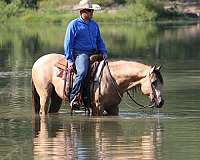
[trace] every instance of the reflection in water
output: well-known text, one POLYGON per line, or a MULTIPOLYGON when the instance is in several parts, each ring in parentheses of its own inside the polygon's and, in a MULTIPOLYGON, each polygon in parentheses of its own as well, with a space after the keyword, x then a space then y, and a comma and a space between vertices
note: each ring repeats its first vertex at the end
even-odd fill
POLYGON ((13 118, 12 119, 6 118, 2 118, 0 115, 0 160, 15 160, 30 159, 31 154, 32 155, 30 151, 31 151, 32 146, 30 145, 32 141, 31 140, 31 135, 30 137, 31 131, 31 125, 30 120, 32 119, 21 118, 17 119, 13 118))
MULTIPOLYGON (((110 58, 148 58, 159 59, 165 60, 174 58, 181 59, 185 57, 194 58, 199 58, 199 53, 196 51, 200 50, 198 43, 200 39, 199 23, 194 23, 190 25, 185 25, 179 26, 176 24, 171 26, 164 24, 157 24, 149 23, 147 24, 120 24, 116 25, 106 24, 105 25, 101 24, 102 34, 105 39, 106 45, 108 49, 110 58)), ((0 26, 0 55, 1 53, 0 61, 0 65, 11 67, 15 66, 15 68, 20 67, 28 66, 36 60, 43 54, 55 52, 59 53, 63 53, 63 40, 66 26, 59 26, 53 25, 47 28, 46 25, 38 27, 32 26, 21 26, 18 28, 10 26, 0 26), (26 57, 26 61, 24 61, 24 57, 26 57), (40 28, 45 28, 44 30, 40 28)))
POLYGON ((50 125, 48 125, 48 118, 44 117, 43 116, 40 120, 40 117, 36 117, 34 124, 35 133, 33 141, 33 149, 34 159, 48 159, 48 157, 51 157, 51 159, 72 159, 73 155, 73 145, 71 142, 69 135, 65 135, 65 132, 61 131, 58 130, 60 130, 62 126, 56 125, 58 124, 52 125, 55 123, 53 123, 50 125))
POLYGON ((129 123, 129 125, 123 126, 123 122, 120 122, 120 118, 113 118, 109 119, 105 118, 73 119, 63 119, 54 115, 55 116, 43 117, 35 117, 33 120, 33 128, 34 132, 33 139, 33 151, 34 159, 78 159, 128 159, 126 158, 135 159, 155 159, 158 155, 159 148, 161 148, 161 130, 157 122, 149 122, 134 120, 130 120, 134 124, 129 123), (137 134, 137 126, 141 130, 137 134), (126 127, 131 127, 128 131, 126 127))

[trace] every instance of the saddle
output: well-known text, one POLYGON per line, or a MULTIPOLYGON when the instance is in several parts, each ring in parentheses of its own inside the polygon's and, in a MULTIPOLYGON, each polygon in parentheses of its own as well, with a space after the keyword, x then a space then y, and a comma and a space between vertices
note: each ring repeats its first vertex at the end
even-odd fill
MULTIPOLYGON (((84 85, 82 90, 78 97, 79 101, 79 102, 81 105, 82 106, 88 106, 90 103, 90 84, 91 84, 93 80, 99 64, 103 59, 103 57, 99 54, 92 54, 90 57, 90 65, 88 73, 86 80, 87 83, 84 85)), ((59 61, 58 62, 55 66, 56 67, 59 69, 59 72, 57 76, 58 77, 62 78, 65 82, 64 83, 63 93, 64 93, 63 97, 64 100, 69 101, 69 98, 70 92, 73 86, 73 77, 76 72, 75 69, 71 70, 68 69, 68 63, 66 59, 64 58, 59 61)))

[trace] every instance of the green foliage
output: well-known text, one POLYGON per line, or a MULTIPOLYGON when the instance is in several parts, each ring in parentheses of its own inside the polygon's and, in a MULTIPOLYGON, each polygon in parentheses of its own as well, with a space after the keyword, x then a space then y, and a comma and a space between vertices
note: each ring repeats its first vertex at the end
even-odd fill
POLYGON ((96 14, 95 17, 98 20, 96 21, 107 22, 129 22, 144 21, 148 21, 156 19, 157 15, 154 11, 147 8, 144 4, 140 3, 134 3, 136 4, 131 4, 127 6, 126 7, 121 9, 114 12, 115 11, 110 11, 102 13, 96 14))
POLYGON ((10 17, 13 16, 17 16, 17 15, 20 11, 24 11, 23 10, 21 6, 21 1, 19 0, 13 0, 12 3, 6 4, 6 3, 1 1, 0 4, 0 21, 6 20, 5 19, 10 17))
MULTIPOLYGON (((163 0, 93 0, 93 3, 97 3, 101 5, 101 6, 106 9, 101 12, 95 12, 95 17, 97 21, 106 22, 128 22, 143 21, 147 21, 156 20, 161 17, 170 16, 174 17, 179 16, 184 16, 176 13, 166 13, 163 8, 163 0)), ((71 10, 72 6, 80 1, 78 0, 37 0, 37 10, 28 8, 24 4, 25 1, 28 2, 27 0, 12 0, 11 3, 7 3, 1 0, 0 3, 0 21, 4 21, 8 20, 13 17, 17 20, 21 20, 30 22, 31 21, 54 22, 58 23, 62 23, 68 21, 77 16, 71 10)))
POLYGON ((6 6, 5 2, 1 1, 0 2, 0 21, 2 21, 6 19, 6 15, 4 13, 4 9, 6 6))
POLYGON ((19 0, 14 0, 14 1, 5 7, 5 14, 6 12, 8 17, 15 16, 20 9, 21 1, 19 0))

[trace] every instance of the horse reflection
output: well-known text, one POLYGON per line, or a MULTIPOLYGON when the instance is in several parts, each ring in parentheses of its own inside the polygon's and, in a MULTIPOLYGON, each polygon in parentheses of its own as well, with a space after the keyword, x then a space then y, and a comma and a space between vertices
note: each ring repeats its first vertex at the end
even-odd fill
POLYGON ((38 159, 42 160, 49 159, 73 159, 74 155, 73 149, 74 147, 71 140, 69 135, 67 135, 62 131, 58 131, 62 128, 62 124, 54 121, 50 122, 48 118, 46 117, 40 117, 38 116, 34 118, 33 123, 33 128, 34 132, 33 139, 33 151, 34 159, 38 159))
POLYGON ((37 117, 33 119, 33 128, 34 132, 33 139, 33 147, 34 159, 82 159, 125 159, 129 158, 142 159, 156 159, 157 152, 161 148, 162 142, 161 130, 157 126, 156 122, 134 121, 133 120, 131 126, 129 122, 122 122, 115 119, 100 118, 84 119, 72 119, 64 120, 64 118, 52 116, 53 117, 37 117), (136 131, 140 128, 139 132, 136 131))
MULTIPOLYGON (((108 115, 119 115, 119 105, 122 99, 123 94, 127 91, 139 85, 139 87, 144 95, 148 96, 151 102, 151 106, 154 106, 158 108, 163 107, 164 101, 162 94, 162 90, 163 80, 160 72, 160 68, 148 66, 141 63, 134 62, 128 61, 115 61, 106 63, 107 65, 103 69, 100 83, 92 83, 91 92, 91 101, 92 115, 103 115, 103 112, 106 111, 108 115)), ((38 59, 34 64, 32 70, 33 109, 34 113, 40 113, 45 114, 59 111, 63 99, 64 99, 63 95, 64 79, 57 77, 59 70, 55 66, 60 60, 64 59, 64 55, 58 54, 48 54, 38 59), (49 101, 51 98, 51 104, 48 110, 49 101)))

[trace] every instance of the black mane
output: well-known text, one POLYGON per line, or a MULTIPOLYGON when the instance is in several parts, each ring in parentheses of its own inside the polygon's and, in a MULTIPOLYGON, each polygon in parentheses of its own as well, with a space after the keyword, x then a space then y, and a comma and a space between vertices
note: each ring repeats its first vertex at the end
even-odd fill
POLYGON ((163 86, 164 83, 163 78, 159 70, 155 69, 154 72, 156 75, 158 79, 163 86))

